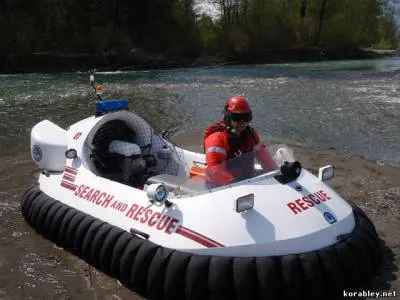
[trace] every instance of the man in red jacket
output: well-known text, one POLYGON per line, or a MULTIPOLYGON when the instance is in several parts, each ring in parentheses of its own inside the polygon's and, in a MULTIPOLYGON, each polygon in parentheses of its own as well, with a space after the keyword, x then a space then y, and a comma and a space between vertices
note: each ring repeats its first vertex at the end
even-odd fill
POLYGON ((223 112, 223 120, 210 126, 205 130, 203 138, 203 144, 206 155, 206 161, 207 165, 206 174, 206 183, 209 188, 224 185, 254 176, 254 159, 255 157, 265 171, 270 171, 277 168, 276 164, 269 154, 264 144, 261 144, 258 132, 248 125, 252 119, 252 113, 248 103, 244 97, 240 96, 235 96, 228 99, 223 112))

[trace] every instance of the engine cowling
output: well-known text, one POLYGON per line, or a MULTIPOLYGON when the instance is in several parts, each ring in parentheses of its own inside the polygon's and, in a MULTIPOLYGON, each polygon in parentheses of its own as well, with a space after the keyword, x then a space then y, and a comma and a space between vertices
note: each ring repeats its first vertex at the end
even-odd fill
POLYGON ((34 162, 42 169, 52 171, 61 171, 64 169, 66 161, 65 153, 67 149, 67 131, 48 120, 44 120, 32 127, 31 136, 31 155, 34 162))

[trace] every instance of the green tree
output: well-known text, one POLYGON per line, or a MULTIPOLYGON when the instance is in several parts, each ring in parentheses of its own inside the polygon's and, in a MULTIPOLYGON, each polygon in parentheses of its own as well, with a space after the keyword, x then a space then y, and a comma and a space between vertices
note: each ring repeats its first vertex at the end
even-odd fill
POLYGON ((395 13, 390 0, 212 0, 219 10, 219 17, 216 21, 205 15, 198 16, 194 11, 194 0, 157 0, 133 1, 99 0, 0 0, 0 52, 12 54, 27 54, 36 52, 95 53, 129 53, 133 48, 164 55, 190 57, 205 53, 209 55, 219 53, 228 57, 249 55, 271 49, 278 49, 322 47, 374 47, 390 48, 397 47, 398 35, 395 13))

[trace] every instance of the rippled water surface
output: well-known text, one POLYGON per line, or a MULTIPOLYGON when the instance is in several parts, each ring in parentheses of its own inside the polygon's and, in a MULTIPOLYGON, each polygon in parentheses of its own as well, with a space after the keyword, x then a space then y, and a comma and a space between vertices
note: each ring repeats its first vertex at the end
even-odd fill
MULTIPOLYGON (((130 107, 151 122, 173 130, 201 130, 210 123, 220 118, 222 107, 228 97, 235 94, 245 95, 251 102, 255 117, 254 125, 267 140, 282 141, 290 140, 318 145, 327 148, 333 147, 339 150, 361 155, 373 159, 400 164, 400 113, 399 82, 400 59, 391 58, 378 60, 246 66, 238 66, 175 70, 98 73, 96 80, 105 85, 108 97, 125 97, 129 99, 130 107)), ((7 154, 26 151, 30 128, 41 119, 48 118, 61 125, 66 126, 94 112, 95 98, 88 83, 88 74, 58 74, 0 75, 0 129, 2 133, 0 138, 1 152, 7 154)))
MULTIPOLYGON (((267 142, 298 142, 323 148, 334 148, 341 151, 392 164, 400 164, 400 100, 399 96, 400 58, 376 60, 246 66, 229 66, 191 69, 140 71, 108 73, 99 72, 96 77, 97 82, 106 86, 106 97, 124 97, 128 99, 131 108, 155 125, 156 129, 169 129, 174 134, 198 132, 220 118, 223 105, 227 98, 235 94, 245 95, 250 101, 254 114, 254 124, 267 142)), ((105 296, 87 287, 87 266, 70 256, 60 257, 61 250, 32 233, 21 217, 19 210, 19 198, 22 192, 32 180, 32 174, 35 170, 29 154, 29 134, 33 125, 43 119, 49 119, 64 127, 94 113, 96 99, 90 86, 88 74, 78 73, 50 74, 0 75, 0 284, 0 299, 28 299, 51 298, 56 294, 58 299, 101 299, 115 299, 133 296, 125 291, 118 291, 118 285, 107 290, 116 292, 105 296)))

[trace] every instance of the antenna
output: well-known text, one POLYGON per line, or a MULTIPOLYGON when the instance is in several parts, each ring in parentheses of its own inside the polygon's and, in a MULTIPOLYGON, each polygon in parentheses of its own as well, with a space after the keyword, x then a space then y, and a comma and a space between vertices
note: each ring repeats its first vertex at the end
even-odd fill
POLYGON ((99 101, 103 101, 103 98, 102 100, 101 95, 103 91, 103 87, 101 86, 96 86, 95 83, 95 77, 94 75, 96 71, 96 69, 92 69, 94 70, 90 71, 90 84, 93 88, 99 101))

